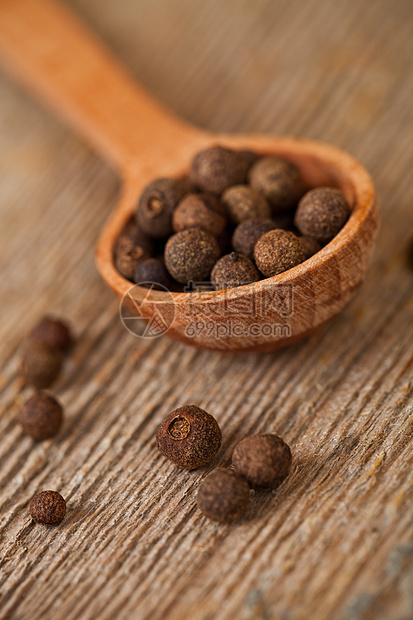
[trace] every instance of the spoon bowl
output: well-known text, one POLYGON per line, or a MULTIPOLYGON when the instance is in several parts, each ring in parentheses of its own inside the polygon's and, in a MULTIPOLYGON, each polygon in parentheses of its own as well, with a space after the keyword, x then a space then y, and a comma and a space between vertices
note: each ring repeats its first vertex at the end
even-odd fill
POLYGON ((117 169, 123 181, 120 198, 101 235, 96 250, 97 266, 106 283, 131 311, 158 325, 158 331, 187 344, 205 349, 234 352, 266 351, 284 346, 306 337, 339 313, 364 279, 371 256, 379 219, 378 207, 372 180, 363 166, 347 153, 331 145, 303 139, 277 136, 213 134, 196 128, 177 118, 149 97, 112 58, 105 48, 66 8, 51 0, 6 0, 0 8, 0 58, 8 68, 84 135, 117 169), (311 258, 282 274, 241 287, 220 291, 177 293, 134 286, 116 271, 113 260, 115 242, 134 211, 141 192, 147 183, 160 176, 181 177, 188 172, 192 158, 200 150, 216 144, 284 157, 298 166, 307 187, 326 185, 336 187, 344 193, 352 209, 350 218, 333 240, 311 258))

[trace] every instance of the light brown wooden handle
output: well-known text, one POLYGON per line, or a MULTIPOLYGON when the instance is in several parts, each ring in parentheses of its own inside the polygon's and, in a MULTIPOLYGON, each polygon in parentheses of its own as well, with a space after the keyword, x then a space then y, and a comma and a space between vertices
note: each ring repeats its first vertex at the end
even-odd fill
POLYGON ((25 83, 34 90, 77 129, 122 172, 131 167, 145 165, 142 153, 156 149, 162 152, 163 145, 183 138, 186 126, 147 95, 114 60, 102 44, 64 6, 53 0, 2 0, 0 4, 0 59, 25 83))

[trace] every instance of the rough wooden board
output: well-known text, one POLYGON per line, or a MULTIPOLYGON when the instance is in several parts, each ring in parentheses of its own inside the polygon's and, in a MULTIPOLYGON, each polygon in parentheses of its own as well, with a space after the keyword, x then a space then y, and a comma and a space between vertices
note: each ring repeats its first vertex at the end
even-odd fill
POLYGON ((310 618, 407 620, 413 616, 412 436, 413 388, 413 274, 405 260, 406 243, 413 234, 412 201, 413 129, 411 60, 413 52, 413 9, 408 0, 355 2, 242 0, 224 2, 77 0, 73 4, 153 93, 192 122, 218 130, 261 131, 295 134, 334 142, 359 158, 374 176, 383 207, 383 223, 374 263, 363 289, 338 319, 308 340, 278 353, 237 357, 190 350, 165 339, 141 342, 124 332, 117 315, 117 304, 95 273, 92 248, 103 222, 115 202, 118 184, 112 172, 79 141, 8 79, 0 80, 0 245, 2 273, 0 465, 1 617, 200 619, 215 618, 310 618), (278 493, 257 496, 247 519, 239 525, 221 527, 203 520, 194 504, 196 488, 205 471, 182 473, 157 455, 153 438, 158 423, 169 410, 188 401, 201 405, 218 417, 225 441, 217 463, 228 463, 234 444, 247 433, 275 429, 293 446, 295 471, 278 493), (36 444, 21 436, 14 417, 24 394, 17 393, 17 348, 25 332, 42 312, 51 310, 71 316, 79 337, 79 343, 55 392, 66 406, 68 420, 58 440, 36 444), (43 488, 59 489, 68 501, 68 516, 59 528, 49 529, 31 524, 26 505, 35 492, 43 488))

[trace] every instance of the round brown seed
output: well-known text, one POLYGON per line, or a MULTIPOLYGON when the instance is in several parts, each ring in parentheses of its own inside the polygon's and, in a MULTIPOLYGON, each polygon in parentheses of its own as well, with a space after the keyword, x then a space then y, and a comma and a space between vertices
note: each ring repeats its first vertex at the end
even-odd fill
POLYGON ((69 351, 73 344, 73 338, 69 326, 65 321, 56 318, 46 314, 33 328, 29 334, 28 338, 29 340, 38 341, 50 347, 55 347, 60 349, 65 353, 69 351))
POLYGON ((297 265, 305 260, 305 256, 299 239, 291 232, 279 229, 274 229, 261 237, 256 244, 254 250, 254 258, 258 268, 267 278, 283 272, 297 265))
POLYGON ((211 461, 219 450, 222 438, 221 431, 217 422, 213 416, 195 405, 186 405, 171 412, 160 425, 156 434, 156 438, 158 450, 167 458, 180 467, 190 470, 201 467, 211 461))
POLYGON ((266 219, 271 217, 271 207, 265 198, 254 189, 246 185, 236 185, 226 189, 222 196, 222 201, 228 212, 231 220, 233 224, 237 224, 245 220, 252 219, 266 219))
POLYGON ((63 419, 63 410, 59 402, 52 396, 43 392, 38 392, 27 400, 19 412, 18 419, 24 433, 32 437, 37 440, 42 440, 50 438, 56 435, 61 427, 63 419))
POLYGON ((211 273, 211 281, 218 287, 222 289, 237 287, 260 280, 260 275, 255 266, 249 258, 236 252, 233 252, 220 258, 214 266, 211 273))
POLYGON ((210 194, 189 194, 179 203, 173 214, 173 228, 176 233, 191 228, 200 228, 216 236, 220 235, 224 231, 226 224, 225 212, 222 205, 216 197, 210 194))
POLYGON ((327 243, 339 232, 346 222, 350 215, 350 207, 344 195, 338 189, 327 187, 318 187, 306 193, 300 201, 296 213, 294 223, 302 235, 314 238, 323 243, 327 243))
POLYGON ((285 479, 289 472, 292 460, 291 451, 288 445, 276 434, 265 433, 250 436, 245 438, 235 447, 232 458, 232 462, 233 466, 238 473, 246 479, 253 488, 275 488, 285 479))
POLYGON ((232 245, 235 251, 252 259, 255 245, 260 237, 266 233, 278 227, 274 221, 270 219, 251 219, 241 222, 235 229, 232 238, 232 245))
POLYGON ((190 173, 190 181, 202 191, 220 195, 227 187, 244 183, 249 165, 248 157, 239 152, 217 145, 204 150, 198 153, 193 160, 190 173))
POLYGON ((240 476, 232 470, 223 468, 216 468, 202 481, 199 487, 197 497, 197 503, 203 515, 209 519, 223 523, 231 522, 245 513, 248 508, 250 500, 250 489, 248 483, 240 476))
POLYGON ((142 246, 136 245, 134 241, 130 238, 125 236, 119 238, 116 247, 114 260, 115 266, 121 275, 132 282, 136 268, 140 261, 149 257, 149 256, 142 246))
POLYGON ((38 389, 42 389, 50 387, 58 377, 62 368, 64 357, 62 350, 55 347, 50 347, 42 342, 32 341, 28 341, 24 349, 21 362, 20 371, 21 376, 25 385, 31 385, 38 389))
POLYGON ((50 490, 46 490, 35 495, 31 501, 29 507, 29 511, 32 518, 35 522, 46 525, 54 525, 58 524, 63 520, 66 513, 66 503, 63 497, 58 492, 50 490))
POLYGON ((129 239, 133 242, 135 246, 140 246, 145 252, 148 256, 152 256, 154 253, 154 240, 144 234, 142 230, 138 226, 135 217, 132 216, 127 222, 121 232, 118 239, 117 244, 121 244, 123 239, 129 239))
POLYGON ((146 287, 147 288, 153 288, 157 290, 162 290, 171 286, 171 278, 165 267, 164 262, 158 258, 149 258, 139 262, 135 270, 133 280, 135 283, 146 287))
POLYGON ((169 238, 165 247, 165 264, 167 269, 174 279, 181 283, 186 283, 190 281, 202 281, 208 277, 213 266, 221 254, 217 241, 214 236, 200 229, 193 228, 179 232, 169 238))
POLYGON ((317 240, 309 237, 299 237, 300 242, 303 249, 306 260, 315 254, 320 250, 321 250, 322 246, 317 240))
POLYGON ((178 203, 189 190, 188 184, 184 181, 179 179, 165 178, 161 178, 155 180, 145 188, 139 201, 136 213, 137 222, 144 233, 151 237, 156 239, 165 238, 173 233, 172 222, 172 218, 173 212, 178 203))
POLYGON ((288 210, 294 208, 304 192, 303 183, 298 168, 291 162, 281 158, 273 157, 263 157, 254 164, 249 173, 249 180, 252 187, 263 195, 268 201, 272 207, 274 215, 288 210))

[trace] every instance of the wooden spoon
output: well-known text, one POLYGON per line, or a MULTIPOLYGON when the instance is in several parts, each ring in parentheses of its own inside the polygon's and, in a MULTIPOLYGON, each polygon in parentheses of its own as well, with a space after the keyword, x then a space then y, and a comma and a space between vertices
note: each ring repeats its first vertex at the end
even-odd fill
POLYGON ((113 59, 99 41, 63 6, 51 0, 3 0, 0 7, 0 57, 7 67, 87 138, 104 157, 114 164, 123 180, 123 187, 119 201, 102 233, 96 249, 97 267, 108 285, 139 316, 144 316, 153 321, 160 317, 168 336, 194 346, 206 349, 237 352, 263 351, 283 346, 305 337, 339 313, 363 280, 370 259, 379 217, 373 184, 366 170, 350 155, 330 145, 302 139, 271 136, 213 134, 194 127, 177 118, 149 97, 113 59), (197 151, 214 143, 283 156, 297 164, 307 186, 332 185, 342 190, 352 206, 352 215, 340 233, 325 247, 310 259, 280 275, 252 284, 225 291, 204 293, 169 293, 137 287, 128 295, 132 285, 119 274, 113 265, 113 248, 118 235, 133 212, 142 188, 154 178, 162 176, 181 176, 188 170, 191 159, 197 151))

